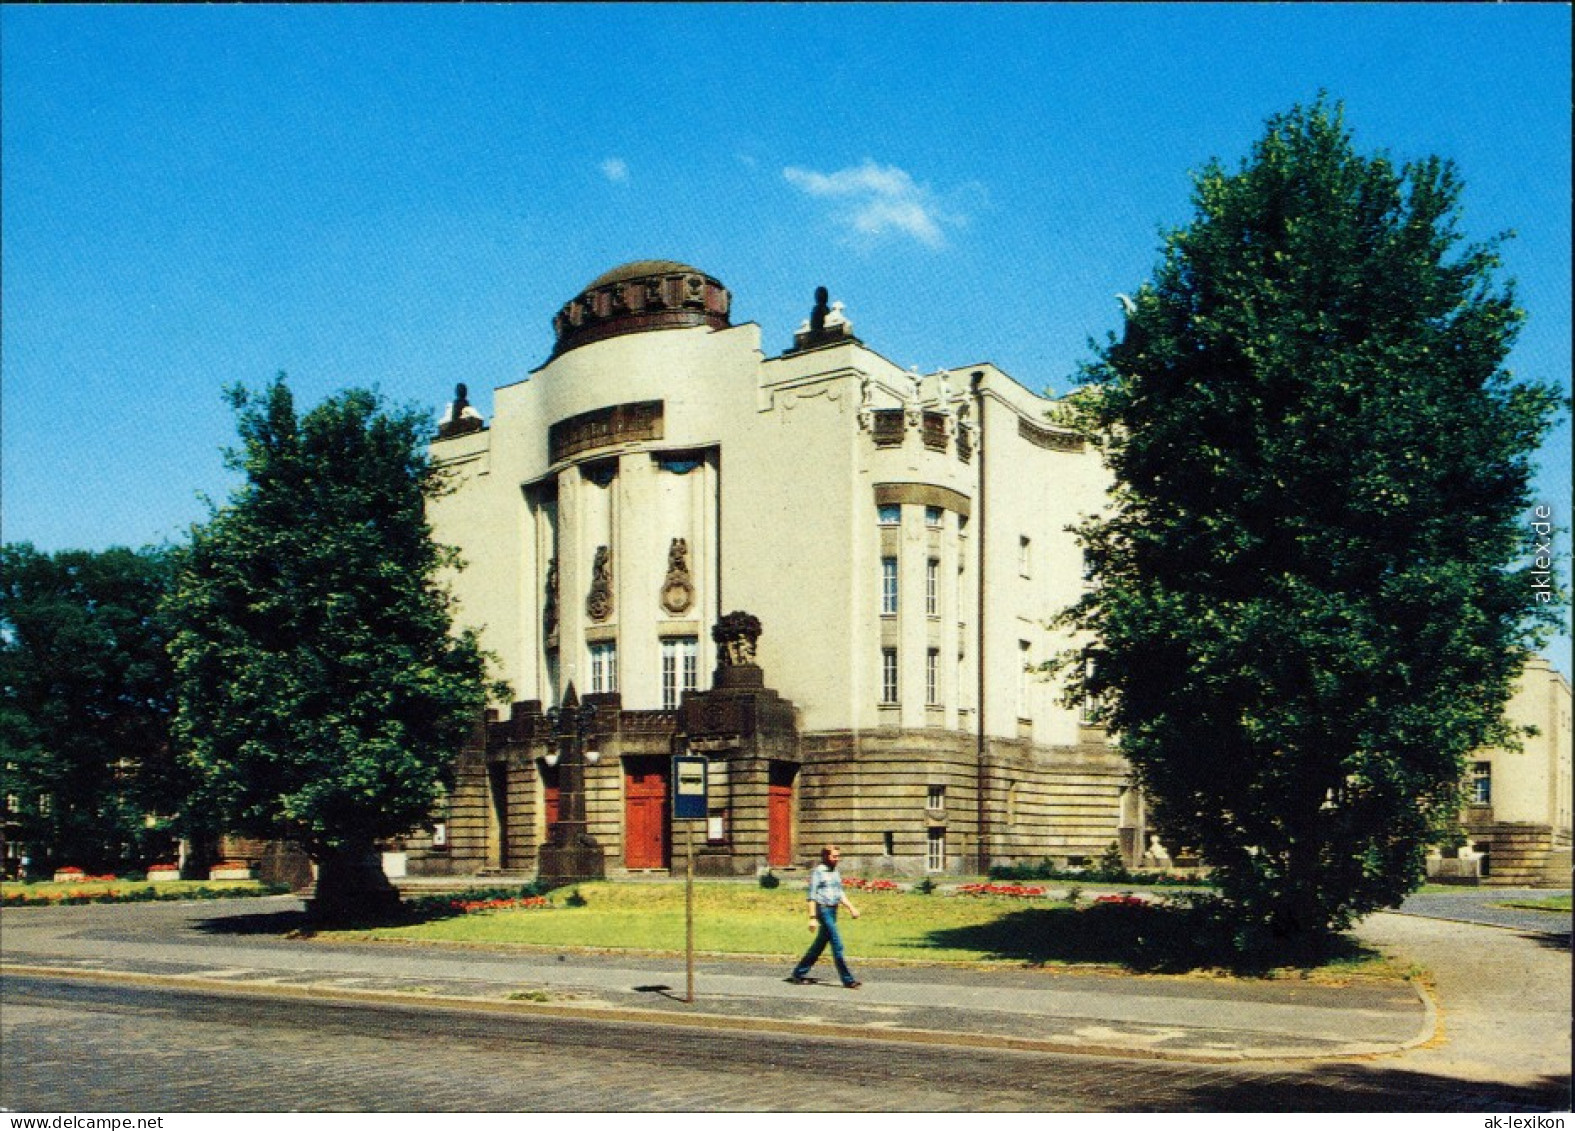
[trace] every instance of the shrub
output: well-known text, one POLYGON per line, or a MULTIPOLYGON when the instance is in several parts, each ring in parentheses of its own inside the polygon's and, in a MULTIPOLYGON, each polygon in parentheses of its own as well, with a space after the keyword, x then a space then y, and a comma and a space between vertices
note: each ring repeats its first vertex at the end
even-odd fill
POLYGON ((760 874, 758 878, 759 885, 762 889, 771 890, 778 888, 782 881, 769 870, 760 874))
POLYGON ((1112 841, 1101 856, 1094 876, 1101 880, 1120 882, 1128 881, 1131 874, 1125 864, 1118 842, 1112 841))
POLYGON ((577 887, 569 893, 565 900, 566 907, 582 907, 587 906, 588 901, 577 887))

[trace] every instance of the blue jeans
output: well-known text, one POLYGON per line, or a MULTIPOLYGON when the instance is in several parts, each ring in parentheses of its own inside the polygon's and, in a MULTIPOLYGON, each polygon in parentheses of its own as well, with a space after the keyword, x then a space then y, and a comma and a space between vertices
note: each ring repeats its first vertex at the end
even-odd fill
POLYGON ((820 924, 817 936, 794 970, 792 977, 803 979, 818 960, 828 942, 831 946, 833 958, 837 971, 844 985, 851 985, 856 979, 846 963, 843 944, 837 922, 837 907, 816 904, 816 916, 820 924))

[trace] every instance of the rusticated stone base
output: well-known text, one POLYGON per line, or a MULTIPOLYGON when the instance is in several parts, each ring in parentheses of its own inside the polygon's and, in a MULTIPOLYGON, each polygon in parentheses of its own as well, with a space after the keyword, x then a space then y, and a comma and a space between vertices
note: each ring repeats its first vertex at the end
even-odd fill
POLYGON ((541 846, 539 853, 537 877, 540 882, 554 885, 569 882, 604 879, 606 874, 605 853, 598 841, 588 833, 581 831, 570 834, 560 843, 549 841, 541 846))

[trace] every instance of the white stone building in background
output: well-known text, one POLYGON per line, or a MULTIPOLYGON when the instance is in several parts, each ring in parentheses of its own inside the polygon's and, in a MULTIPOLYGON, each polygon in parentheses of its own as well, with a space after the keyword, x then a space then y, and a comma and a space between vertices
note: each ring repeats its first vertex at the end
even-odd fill
POLYGON ((437 838, 408 841, 410 871, 429 873, 532 870, 560 799, 545 715, 572 687, 597 709, 584 788, 587 828, 604 853, 607 874, 668 867, 674 848, 668 777, 670 755, 685 750, 709 755, 713 778, 701 871, 737 874, 812 861, 821 842, 835 841, 861 874, 975 871, 982 862, 1094 862, 1113 847, 1135 865, 1143 850, 1142 813, 1122 759, 1033 668, 1070 643, 1045 627, 1085 587, 1081 552, 1066 528, 1101 507, 1108 478, 1096 453, 1046 420, 1050 404, 986 362, 921 375, 905 371, 865 345, 824 291, 788 350, 768 354, 758 325, 731 323, 731 296, 718 279, 680 262, 642 260, 601 275, 558 312, 554 354, 524 381, 495 390, 492 420, 452 406, 432 450, 455 486, 431 511, 437 539, 457 547, 468 566, 453 579, 459 623, 480 629, 516 698, 465 756, 437 838), (734 610, 759 621, 753 656, 730 661, 712 628, 734 610))
POLYGON ((1499 886, 1569 886, 1571 881, 1572 799, 1575 787, 1572 776, 1571 688, 1568 680, 1540 656, 1528 662, 1504 711, 1509 723, 1525 731, 1519 750, 1489 749, 1476 752, 1467 764, 1466 803, 1460 820, 1466 842, 1458 849, 1446 849, 1429 860, 1430 877, 1441 880, 1474 880, 1499 886))
MULTIPOLYGON (((757 324, 731 322, 731 295, 717 278, 678 262, 641 260, 602 274, 558 312, 553 355, 524 381, 495 390, 493 419, 483 421, 460 386, 432 449, 454 487, 430 512, 438 541, 458 547, 467 567, 453 578, 458 623, 479 629, 516 698, 477 732, 434 836, 414 835, 399 847, 412 874, 534 871, 559 813, 560 769, 548 714, 572 687, 595 710, 586 744, 598 757, 583 770, 584 829, 600 875, 666 869, 675 855, 669 764, 677 752, 708 756, 712 782, 698 869, 726 875, 812 863, 821 843, 837 842, 858 875, 976 872, 997 863, 1093 864, 1116 851, 1128 866, 1191 864, 1146 836, 1142 803, 1116 750, 1036 667, 1073 643, 1045 626, 1085 591, 1082 552, 1067 528, 1103 507, 1109 476, 1096 453, 1049 421, 1052 405, 986 362, 922 374, 903 370, 864 344, 824 289, 787 350, 768 354, 757 324)), ((1537 728, 1521 752, 1487 751, 1472 760, 1465 848, 1434 854, 1431 874, 1500 883, 1568 883, 1571 817, 1570 685, 1543 660, 1531 662, 1507 711, 1513 723, 1537 728)))

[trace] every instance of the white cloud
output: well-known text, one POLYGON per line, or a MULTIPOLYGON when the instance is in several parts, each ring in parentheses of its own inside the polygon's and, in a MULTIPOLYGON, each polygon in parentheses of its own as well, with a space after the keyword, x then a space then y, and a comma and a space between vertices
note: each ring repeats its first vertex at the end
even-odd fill
POLYGON ((840 201, 842 206, 834 213, 834 219, 848 227, 855 238, 873 242, 889 236, 907 236, 932 249, 945 246, 944 227, 964 225, 967 218, 944 209, 928 186, 917 183, 906 171, 894 166, 882 166, 867 158, 862 165, 827 173, 789 166, 782 171, 785 179, 806 195, 840 201))
POLYGON ((615 183, 623 183, 629 180, 629 171, 627 163, 623 159, 616 157, 609 157, 600 163, 599 168, 608 181, 615 183))

